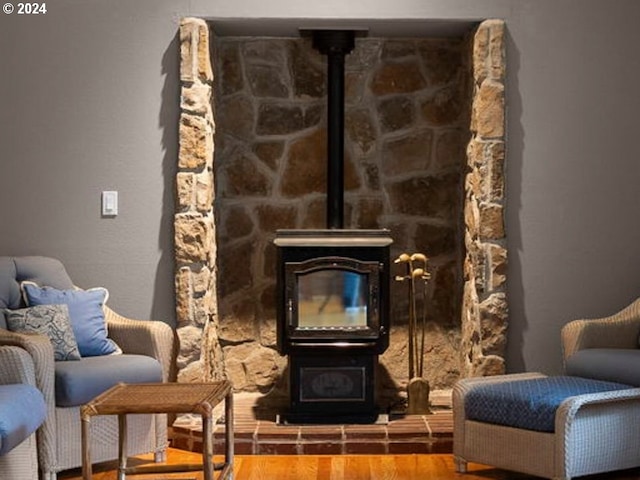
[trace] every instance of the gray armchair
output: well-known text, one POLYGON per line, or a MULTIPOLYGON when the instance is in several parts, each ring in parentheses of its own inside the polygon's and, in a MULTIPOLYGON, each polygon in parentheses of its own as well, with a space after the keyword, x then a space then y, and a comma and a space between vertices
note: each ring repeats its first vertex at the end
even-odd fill
MULTIPOLYGON (((44 257, 0 257, 0 345, 18 345, 29 353, 34 364, 35 382, 45 398, 49 415, 37 433, 38 461, 44 480, 55 480, 59 471, 81 466, 81 443, 80 406, 88 400, 86 384, 96 379, 100 385, 94 385, 94 394, 120 381, 169 381, 174 355, 174 331, 164 322, 133 320, 120 316, 105 305, 104 310, 109 336, 122 350, 124 354, 82 358, 78 360, 54 361, 54 352, 51 341, 44 335, 20 333, 8 329, 2 310, 25 308, 20 292, 20 282, 27 281, 60 289, 73 289, 74 285, 61 263, 55 259, 44 257), (62 393, 62 384, 68 377, 83 378, 74 384, 81 384, 80 397, 62 393), (142 376, 135 367, 138 363, 145 368, 137 369, 153 372, 142 376)), ((167 445, 167 415, 135 415, 128 421, 128 455, 154 452, 157 460, 163 459, 167 445)), ((117 443, 118 425, 116 416, 96 417, 92 425, 92 442, 90 446, 94 463, 118 458, 117 443)))
POLYGON ((561 335, 565 373, 570 375, 617 382, 640 387, 640 356, 640 297, 628 306, 613 315, 601 318, 575 320, 568 323, 562 328, 561 335))

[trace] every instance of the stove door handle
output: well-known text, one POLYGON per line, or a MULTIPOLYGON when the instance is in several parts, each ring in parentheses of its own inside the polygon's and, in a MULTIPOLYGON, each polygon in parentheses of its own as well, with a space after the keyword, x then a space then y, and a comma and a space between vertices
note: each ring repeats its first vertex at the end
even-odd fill
POLYGON ((291 347, 329 347, 352 348, 367 348, 374 347, 378 344, 375 342, 338 342, 324 343, 316 342, 312 343, 300 342, 290 342, 291 347))
POLYGON ((289 326, 293 326, 293 299, 289 298, 287 307, 287 322, 289 326))

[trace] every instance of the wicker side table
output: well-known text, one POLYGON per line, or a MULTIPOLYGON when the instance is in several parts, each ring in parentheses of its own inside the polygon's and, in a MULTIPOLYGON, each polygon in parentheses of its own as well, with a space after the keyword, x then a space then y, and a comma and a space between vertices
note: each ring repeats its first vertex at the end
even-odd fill
POLYGON ((234 448, 233 419, 233 404, 232 385, 227 381, 207 383, 189 384, 174 383, 120 384, 113 387, 92 400, 81 408, 82 432, 82 470, 83 480, 92 480, 92 470, 90 444, 90 425, 91 417, 97 415, 118 415, 119 425, 119 447, 118 480, 125 480, 127 474, 159 473, 174 472, 203 471, 205 480, 213 480, 214 470, 221 471, 219 480, 232 478, 234 448), (202 415, 203 433, 203 464, 163 465, 149 465, 133 467, 127 467, 127 429, 126 418, 127 414, 150 414, 153 413, 193 413, 202 415), (224 463, 213 464, 213 408, 225 400, 225 454, 224 463))

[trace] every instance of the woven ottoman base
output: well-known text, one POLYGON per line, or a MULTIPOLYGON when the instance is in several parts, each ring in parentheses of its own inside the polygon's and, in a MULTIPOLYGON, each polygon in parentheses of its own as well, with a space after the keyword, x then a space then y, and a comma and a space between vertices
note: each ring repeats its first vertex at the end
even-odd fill
POLYGON ((565 399, 555 412, 555 428, 553 432, 544 432, 480 422, 467 418, 465 412, 465 396, 480 386, 527 379, 546 378, 540 373, 519 374, 463 379, 453 389, 454 441, 453 451, 457 472, 466 472, 467 462, 473 462, 556 480, 568 480, 574 477, 640 466, 640 388, 634 388, 573 396, 565 399))

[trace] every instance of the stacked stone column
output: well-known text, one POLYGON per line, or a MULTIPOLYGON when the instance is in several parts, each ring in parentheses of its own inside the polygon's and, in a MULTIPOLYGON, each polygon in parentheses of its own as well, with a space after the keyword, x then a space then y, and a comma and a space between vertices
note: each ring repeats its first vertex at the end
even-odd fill
POLYGON ((183 18, 180 27, 180 77, 181 87, 177 184, 176 211, 174 222, 175 235, 177 332, 180 345, 177 361, 179 382, 192 382, 216 380, 224 377, 224 368, 221 349, 217 340, 218 320, 217 310, 215 221, 213 207, 214 184, 213 171, 214 134, 215 126, 212 107, 213 72, 209 47, 209 28, 204 20, 192 18, 183 18))
POLYGON ((505 373, 504 359, 506 344, 506 331, 508 316, 506 293, 506 266, 507 256, 504 218, 505 200, 504 172, 505 150, 505 61, 504 22, 499 20, 486 20, 475 31, 472 46, 472 74, 474 91, 471 120, 471 139, 467 149, 467 162, 468 170, 465 187, 465 237, 464 288, 462 314, 462 338, 461 347, 463 376, 483 376, 505 373))

